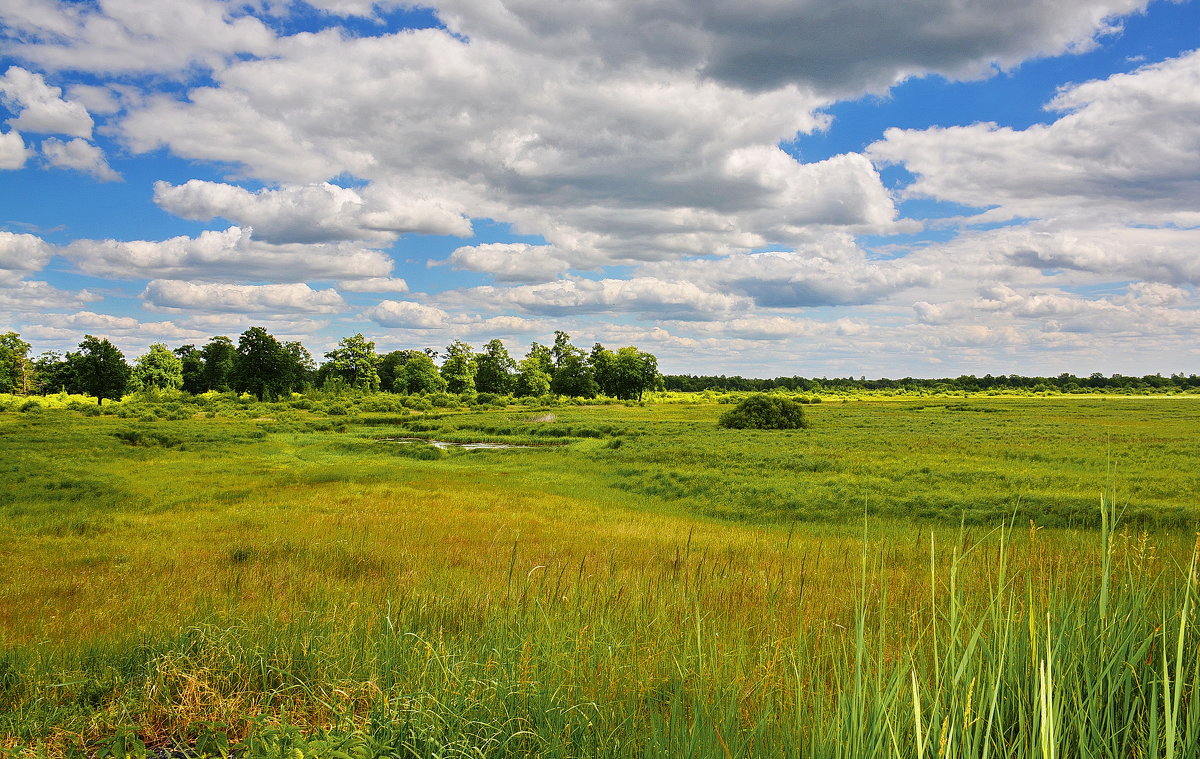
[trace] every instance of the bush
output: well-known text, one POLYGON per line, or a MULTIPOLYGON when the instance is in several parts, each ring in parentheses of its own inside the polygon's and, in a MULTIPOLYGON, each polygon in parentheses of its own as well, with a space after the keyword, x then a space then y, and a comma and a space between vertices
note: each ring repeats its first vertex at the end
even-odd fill
POLYGON ((414 395, 410 395, 403 399, 403 405, 407 408, 417 411, 429 411, 433 408, 433 404, 427 399, 423 397, 414 395))
POLYGON ((721 414, 717 423, 722 427, 734 429, 796 429, 808 427, 801 405, 793 400, 773 395, 756 394, 749 396, 740 402, 733 408, 721 414))

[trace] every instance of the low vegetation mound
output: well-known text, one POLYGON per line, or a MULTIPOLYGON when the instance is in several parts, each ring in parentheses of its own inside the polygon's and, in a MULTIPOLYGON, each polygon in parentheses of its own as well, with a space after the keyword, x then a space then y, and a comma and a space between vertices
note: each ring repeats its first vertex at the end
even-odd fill
POLYGON ((745 398, 733 408, 721 414, 718 420, 719 427, 735 429, 800 429, 808 426, 801 405, 793 400, 779 396, 762 394, 756 394, 745 398))

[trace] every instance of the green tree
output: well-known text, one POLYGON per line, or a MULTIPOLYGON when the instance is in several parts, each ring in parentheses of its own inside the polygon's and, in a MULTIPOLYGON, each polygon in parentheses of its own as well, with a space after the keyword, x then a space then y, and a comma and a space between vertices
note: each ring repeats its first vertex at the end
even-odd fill
POLYGON ((204 364, 203 373, 203 391, 211 391, 226 392, 232 390, 234 386, 233 376, 238 354, 238 350, 227 336, 215 336, 199 351, 204 364))
POLYGON ((475 383, 477 392, 504 395, 510 394, 515 390, 517 365, 500 339, 493 339, 486 344, 483 352, 475 356, 476 368, 475 383))
POLYGON ((614 368, 616 357, 613 352, 603 347, 600 343, 596 341, 588 357, 588 362, 591 368, 593 376, 601 394, 613 397, 618 397, 615 384, 614 368))
POLYGON ((378 369, 380 388, 386 391, 393 391, 398 370, 406 362, 409 351, 397 350, 382 355, 378 369))
POLYGON ((808 427, 801 404, 779 396, 763 394, 754 394, 745 398, 733 408, 720 415, 718 422, 721 427, 737 429, 795 429, 808 427))
POLYGON ((549 393, 553 366, 551 351, 548 347, 540 344, 535 341, 524 359, 518 363, 518 372, 516 380, 516 394, 525 397, 545 395, 549 393))
POLYGON ((570 343, 569 334, 556 330, 554 345, 550 350, 554 360, 554 368, 551 376, 550 391, 558 395, 587 398, 594 398, 600 391, 593 376, 592 370, 583 351, 570 343))
POLYGON ((33 390, 43 396, 61 391, 75 393, 81 392, 76 371, 75 362, 69 358, 79 354, 71 354, 67 357, 52 351, 47 351, 33 360, 33 390))
POLYGON ((28 356, 30 345, 22 340, 18 333, 11 331, 0 335, 0 392, 6 393, 25 394, 29 392, 32 386, 32 368, 28 356))
POLYGON ((122 352, 108 340, 85 334, 84 340, 79 344, 80 352, 69 356, 68 360, 72 363, 79 387, 85 393, 96 397, 100 406, 105 398, 118 399, 125 393, 130 379, 130 369, 122 352))
POLYGON ((198 394, 206 391, 204 372, 204 362, 202 354, 194 345, 188 344, 175 349, 174 354, 180 358, 182 369, 182 389, 186 392, 193 394, 198 394))
POLYGON ((375 343, 366 339, 359 333, 353 336, 342 339, 336 349, 325 354, 327 362, 322 368, 328 377, 336 377, 349 386, 359 390, 374 391, 379 389, 381 380, 378 369, 382 359, 375 351, 375 343))
POLYGON ((290 341, 282 344, 283 352, 282 361, 284 368, 283 393, 302 391, 313 384, 316 372, 316 364, 310 352, 299 341, 290 341))
POLYGON ((282 344, 262 327, 252 327, 240 335, 231 379, 235 391, 253 393, 259 400, 276 397, 291 389, 291 359, 282 344))
POLYGON ((403 351, 406 356, 405 361, 397 367, 393 384, 393 392, 409 394, 443 392, 446 388, 446 384, 433 360, 428 354, 421 351, 403 351))
POLYGON ((645 391, 654 389, 661 380, 657 367, 657 358, 652 354, 641 351, 631 345, 619 349, 606 367, 604 375, 608 387, 603 390, 605 394, 625 400, 637 399, 641 400, 645 391))
POLYGON ((460 340, 456 340, 446 347, 445 357, 440 372, 442 377, 446 382, 447 392, 459 394, 475 392, 475 356, 471 346, 460 340))
POLYGON ((148 351, 137 359, 132 370, 130 385, 132 390, 137 391, 155 389, 179 389, 183 383, 183 361, 163 343, 156 343, 151 345, 148 351))

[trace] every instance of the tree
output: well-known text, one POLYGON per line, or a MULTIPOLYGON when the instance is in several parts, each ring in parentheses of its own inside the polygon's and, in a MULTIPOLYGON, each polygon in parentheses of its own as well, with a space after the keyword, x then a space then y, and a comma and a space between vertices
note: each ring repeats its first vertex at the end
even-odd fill
POLYGON ((616 357, 613 352, 603 347, 600 343, 596 341, 588 357, 588 362, 591 368, 593 376, 601 393, 613 397, 619 397, 616 391, 613 374, 616 357))
POLYGON ((406 360, 398 366, 392 388, 394 392, 407 394, 443 392, 447 385, 439 372, 431 357, 427 353, 420 351, 403 351, 406 360))
POLYGON ((226 392, 233 389, 234 382, 233 377, 238 351, 229 338, 225 336, 214 336, 200 351, 203 362, 203 387, 205 391, 226 392))
POLYGON ((516 394, 525 397, 545 395, 549 393, 553 366, 551 350, 546 346, 540 344, 535 341, 531 345, 530 349, 525 358, 518 363, 518 374, 516 380, 516 394))
POLYGON ((183 383, 183 361, 162 343, 156 343, 151 345, 147 353, 137 359, 131 373, 131 388, 135 391, 155 389, 179 389, 183 383))
POLYGON ((354 389, 369 391, 379 390, 381 380, 378 369, 382 359, 375 353, 375 342, 366 340, 362 334, 358 334, 342 339, 336 349, 325 354, 328 361, 322 368, 327 377, 335 377, 354 389))
POLYGON ((515 390, 517 366, 500 339, 493 339, 486 344, 483 352, 475 355, 476 369, 475 383, 477 392, 504 395, 510 394, 515 390))
POLYGON ((803 407, 797 402, 778 396, 762 394, 754 394, 745 398, 733 408, 720 415, 717 423, 722 427, 736 429, 795 429, 807 427, 808 423, 804 416, 803 407))
POLYGON ((445 359, 441 368, 441 376, 446 382, 447 391, 456 394, 470 393, 475 391, 475 356, 471 346, 460 340, 456 340, 446 347, 445 359))
POLYGON ((188 344, 175 349, 174 354, 180 358, 182 370, 182 389, 186 392, 193 394, 205 392, 204 362, 202 354, 194 345, 188 344))
POLYGON ((0 335, 0 392, 6 393, 25 394, 29 392, 32 384, 31 369, 28 353, 31 345, 21 340, 18 333, 11 331, 0 335))
POLYGON ((378 369, 381 390, 393 391, 398 370, 402 367, 408 357, 408 351, 396 350, 382 356, 378 369))
POLYGON ((100 406, 105 398, 118 399, 126 392, 130 376, 130 369, 122 352, 108 340, 87 335, 79 345, 80 352, 76 354, 69 354, 68 359, 72 364, 79 386, 85 393, 96 397, 100 406))
POLYGON ((550 349, 554 360, 554 368, 551 376, 550 389, 554 394, 575 397, 594 398, 599 391, 586 356, 583 351, 570 343, 568 333, 556 330, 554 346, 550 349))
POLYGON ((75 363, 70 358, 79 354, 62 355, 52 351, 47 351, 33 360, 33 387, 34 391, 44 396, 54 392, 80 392, 75 363))
POLYGON ((568 355, 573 355, 582 353, 577 347, 571 344, 569 334, 557 329, 554 334, 554 340, 553 345, 549 350, 553 361, 553 365, 556 369, 568 355))
POLYGON ((657 369, 657 358, 652 354, 641 351, 631 345, 619 349, 615 355, 609 354, 613 358, 606 365, 603 377, 608 386, 600 384, 604 393, 624 400, 641 399, 645 391, 654 388, 661 379, 657 369))
POLYGON ((270 397, 276 397, 290 388, 292 377, 289 356, 283 345, 262 327, 252 327, 240 335, 231 379, 234 389, 239 392, 250 392, 260 400, 270 397))
POLYGON ((290 341, 282 344, 282 354, 281 361, 283 365, 282 393, 303 391, 307 387, 311 387, 316 371, 316 364, 310 352, 299 341, 290 341))

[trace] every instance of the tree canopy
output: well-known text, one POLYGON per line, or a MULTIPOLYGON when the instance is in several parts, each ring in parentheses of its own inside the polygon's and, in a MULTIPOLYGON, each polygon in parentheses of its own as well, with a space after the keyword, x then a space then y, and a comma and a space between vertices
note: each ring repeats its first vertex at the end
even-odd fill
POLYGON ((342 339, 336 349, 325 354, 327 361, 322 367, 327 377, 339 379, 348 386, 355 389, 367 391, 379 390, 380 385, 379 366, 382 358, 375 353, 375 343, 367 339, 359 332, 353 336, 342 339))
POLYGON ((104 399, 119 399, 126 392, 130 377, 130 369, 122 352, 108 340, 86 334, 84 339, 79 345, 80 351, 76 354, 68 354, 68 360, 73 366, 75 376, 82 391, 97 398, 101 405, 104 399))
POLYGON ((718 422, 719 426, 734 429, 796 429, 808 427, 802 405, 790 399, 774 395, 756 394, 747 397, 719 417, 718 422))
POLYGON ((183 384, 183 363, 179 356, 159 342, 151 345, 148 351, 136 360, 131 373, 130 389, 134 391, 154 389, 180 389, 183 384))

